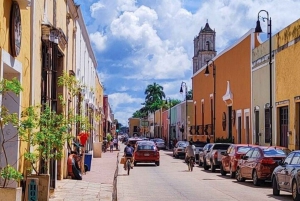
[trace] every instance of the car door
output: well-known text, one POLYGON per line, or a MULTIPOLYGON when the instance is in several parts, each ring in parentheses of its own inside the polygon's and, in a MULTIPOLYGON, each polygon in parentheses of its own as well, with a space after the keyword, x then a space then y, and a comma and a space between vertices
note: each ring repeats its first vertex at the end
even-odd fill
POLYGON ((233 149, 234 149, 233 145, 229 146, 229 147, 222 158, 222 162, 223 168, 225 171, 229 171, 229 166, 231 155, 230 157, 232 150, 233 149))
POLYGON ((276 173, 277 178, 277 182, 281 190, 282 189, 286 189, 288 188, 286 184, 287 167, 291 162, 292 159, 294 155, 294 152, 293 152, 289 154, 285 159, 282 166, 281 164, 277 169, 275 175, 276 173))
POLYGON ((245 154, 244 159, 241 159, 240 164, 240 168, 241 176, 245 178, 249 178, 248 173, 249 175, 248 170, 249 172, 248 167, 248 162, 249 164, 248 160, 251 158, 252 152, 253 154, 254 149, 251 149, 245 154))
POLYGON ((299 152, 295 152, 295 153, 290 163, 286 165, 286 169, 285 184, 285 188, 287 189, 291 189, 292 187, 292 182, 293 178, 300 166, 299 161, 300 157, 300 153, 299 152))
POLYGON ((262 154, 259 148, 255 148, 251 156, 250 160, 248 160, 248 171, 247 173, 249 178, 252 178, 252 174, 254 169, 256 169, 256 171, 257 171, 256 167, 262 156, 262 154))

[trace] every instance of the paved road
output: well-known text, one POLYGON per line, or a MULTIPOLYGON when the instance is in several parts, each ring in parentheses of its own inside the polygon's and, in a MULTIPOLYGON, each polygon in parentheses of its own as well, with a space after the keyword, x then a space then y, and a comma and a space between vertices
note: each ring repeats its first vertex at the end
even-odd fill
POLYGON ((269 201, 273 200, 288 201, 292 200, 291 194, 282 192, 280 197, 273 197, 270 183, 267 183, 260 187, 254 187, 251 181, 247 181, 243 183, 237 183, 236 180, 231 179, 227 176, 225 177, 221 176, 219 172, 212 173, 196 166, 193 172, 188 172, 186 164, 184 163, 182 159, 173 159, 172 152, 166 151, 160 151, 161 157, 160 166, 158 167, 148 164, 142 164, 135 167, 128 176, 121 166, 119 164, 118 189, 118 201, 152 201, 154 200, 165 201, 234 201, 238 200, 245 201, 269 201))

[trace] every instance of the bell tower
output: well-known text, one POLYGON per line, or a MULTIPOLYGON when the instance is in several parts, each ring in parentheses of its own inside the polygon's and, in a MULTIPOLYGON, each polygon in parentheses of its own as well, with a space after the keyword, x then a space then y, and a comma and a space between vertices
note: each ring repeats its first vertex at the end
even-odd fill
POLYGON ((207 64, 206 63, 206 62, 216 56, 215 43, 216 32, 210 28, 210 27, 207 20, 204 28, 201 28, 201 29, 198 35, 194 39, 194 47, 193 66, 193 74, 194 74, 200 69, 207 64))

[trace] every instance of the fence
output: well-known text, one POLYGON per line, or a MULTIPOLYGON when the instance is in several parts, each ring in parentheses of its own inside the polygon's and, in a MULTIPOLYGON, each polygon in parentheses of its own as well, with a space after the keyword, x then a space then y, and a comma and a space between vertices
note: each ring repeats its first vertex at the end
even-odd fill
POLYGON ((117 184, 118 170, 119 158, 119 154, 118 152, 117 157, 116 168, 114 176, 113 185, 112 200, 113 201, 117 201, 117 184))

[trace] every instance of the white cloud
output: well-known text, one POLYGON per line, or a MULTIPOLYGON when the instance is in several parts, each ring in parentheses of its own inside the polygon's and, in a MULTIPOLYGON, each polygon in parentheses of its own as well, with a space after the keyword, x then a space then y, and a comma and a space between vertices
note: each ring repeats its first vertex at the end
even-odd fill
POLYGON ((101 52, 101 51, 105 50, 106 46, 107 38, 108 37, 99 32, 94 32, 96 33, 91 33, 90 36, 91 41, 95 46, 97 50, 101 52))

